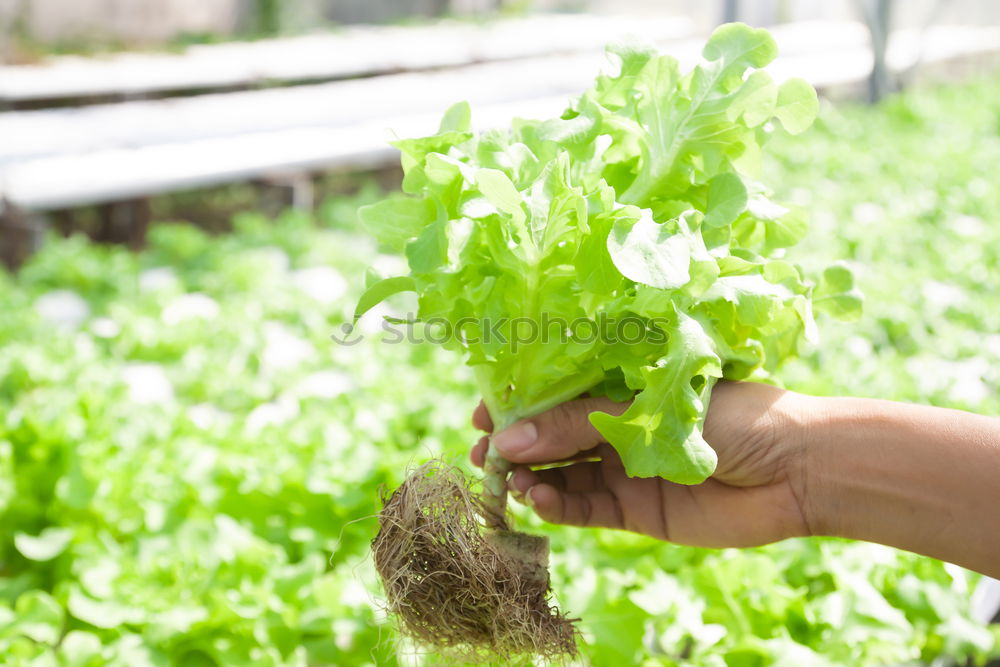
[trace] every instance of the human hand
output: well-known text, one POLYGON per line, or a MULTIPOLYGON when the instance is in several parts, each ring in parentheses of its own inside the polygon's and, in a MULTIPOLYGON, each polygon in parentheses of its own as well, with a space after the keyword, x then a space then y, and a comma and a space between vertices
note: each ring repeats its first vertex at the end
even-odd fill
MULTIPOLYGON (((624 529, 681 544, 706 547, 747 547, 810 534, 803 507, 804 479, 801 417, 811 398, 761 383, 723 382, 714 387, 704 429, 704 437, 718 454, 718 467, 713 477, 696 486, 681 485, 658 478, 629 478, 618 455, 588 421, 588 414, 596 410, 620 415, 628 406, 605 398, 583 398, 568 402, 531 419, 519 421, 498 435, 483 437, 470 453, 474 463, 482 467, 489 444, 515 465, 508 485, 514 497, 527 503, 546 521, 570 525, 624 529), (568 461, 564 467, 531 470, 535 466, 568 461)), ((493 424, 482 403, 473 414, 473 425, 490 433, 493 424)))

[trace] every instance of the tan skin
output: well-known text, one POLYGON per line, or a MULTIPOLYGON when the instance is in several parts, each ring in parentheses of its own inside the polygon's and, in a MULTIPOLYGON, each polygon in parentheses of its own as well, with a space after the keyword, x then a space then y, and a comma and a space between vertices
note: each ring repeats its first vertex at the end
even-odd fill
MULTIPOLYGON (((500 454, 517 465, 508 484, 514 497, 529 503, 543 520, 570 525, 624 529, 681 544, 708 547, 748 547, 800 536, 831 535, 877 542, 954 562, 992 576, 1000 576, 1000 420, 953 410, 866 399, 812 397, 761 384, 725 382, 715 387, 704 427, 705 439, 719 455, 717 472, 703 484, 688 487, 658 479, 628 478, 616 453, 589 423, 586 415, 596 410, 620 414, 627 406, 599 398, 576 399, 491 437, 500 454), (563 467, 532 471, 532 465, 576 461, 563 467)), ((474 413, 473 424, 488 432, 493 428, 487 412, 481 404, 474 413)), ((481 466, 491 438, 483 437, 470 453, 474 463, 481 466)))

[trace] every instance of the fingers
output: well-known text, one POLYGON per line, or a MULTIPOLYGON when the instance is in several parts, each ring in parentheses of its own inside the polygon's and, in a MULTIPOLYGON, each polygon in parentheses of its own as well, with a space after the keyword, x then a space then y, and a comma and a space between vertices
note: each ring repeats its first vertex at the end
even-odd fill
POLYGON ((627 409, 627 404, 616 403, 606 398, 581 398, 557 406, 544 413, 528 420, 523 420, 492 436, 490 442, 504 458, 514 463, 541 463, 568 459, 579 453, 593 448, 602 442, 603 438, 590 422, 587 416, 592 412, 601 411, 619 415, 627 409))
MULTIPOLYGON (((666 512, 663 487, 668 483, 656 478, 629 478, 616 452, 610 445, 604 444, 586 454, 600 457, 600 461, 586 461, 560 467, 534 470, 528 465, 515 466, 508 485, 514 498, 533 507, 539 517, 549 522, 569 525, 619 528, 666 540, 667 533, 666 512)), ((690 487, 678 486, 686 490, 690 487)))
POLYGON ((541 483, 546 483, 560 490, 574 493, 605 489, 605 482, 602 470, 602 462, 588 461, 561 467, 533 471, 529 466, 519 466, 514 469, 508 484, 511 491, 518 495, 523 496, 531 486, 541 483))
POLYGON ((472 449, 470 453, 470 459, 474 466, 481 467, 484 465, 486 453, 488 448, 489 442, 488 436, 483 436, 472 449))
POLYGON ((621 505, 616 495, 604 482, 601 462, 585 462, 564 467, 534 471, 526 466, 516 467, 508 484, 515 497, 533 507, 540 518, 550 522, 578 526, 620 528, 624 527, 621 505))
POLYGON ((614 494, 606 490, 575 493, 561 491, 548 484, 541 483, 531 487, 527 492, 526 498, 540 518, 548 522, 583 527, 624 528, 624 523, 620 506, 614 494))
POLYGON ((472 419, 473 426, 478 429, 488 432, 492 432, 493 428, 493 422, 483 401, 481 401, 474 411, 472 419))

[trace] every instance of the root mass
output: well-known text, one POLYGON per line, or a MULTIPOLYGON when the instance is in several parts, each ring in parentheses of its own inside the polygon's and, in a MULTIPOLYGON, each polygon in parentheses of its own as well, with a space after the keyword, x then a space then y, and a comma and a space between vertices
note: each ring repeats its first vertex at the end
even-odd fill
POLYGON ((434 461, 418 468, 385 502, 379 517, 380 529, 372 545, 376 568, 383 582, 390 610, 400 621, 402 630, 423 645, 452 656, 473 660, 497 660, 525 654, 553 658, 576 654, 574 624, 548 603, 548 539, 510 531, 485 530, 486 510, 460 470, 434 461))

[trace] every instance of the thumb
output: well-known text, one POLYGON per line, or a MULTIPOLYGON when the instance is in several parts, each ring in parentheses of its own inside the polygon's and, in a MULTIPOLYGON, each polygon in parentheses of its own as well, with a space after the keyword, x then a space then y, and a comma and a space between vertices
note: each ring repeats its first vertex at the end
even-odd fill
POLYGON ((532 418, 517 422, 491 437, 490 442, 500 455, 512 463, 542 463, 562 460, 591 449, 603 442, 603 438, 587 418, 591 412, 599 411, 619 415, 627 409, 628 404, 614 402, 607 398, 596 398, 581 398, 561 404, 532 418))

